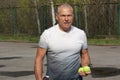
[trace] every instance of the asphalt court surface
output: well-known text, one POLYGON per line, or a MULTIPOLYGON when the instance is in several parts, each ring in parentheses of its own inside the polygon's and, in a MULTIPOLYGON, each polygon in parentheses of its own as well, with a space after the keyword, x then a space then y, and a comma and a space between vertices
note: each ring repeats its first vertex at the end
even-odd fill
MULTIPOLYGON (((37 43, 26 43, 8 42, 0 42, 0 80, 35 80, 34 71, 34 59, 35 59, 37 43)), ((84 80, 120 80, 120 46, 101 46, 89 45, 89 52, 91 59, 92 66, 91 71, 92 69, 92 74, 86 77, 84 77, 84 80)), ((44 61, 44 72, 43 72, 45 75, 46 67, 46 61, 44 61)))

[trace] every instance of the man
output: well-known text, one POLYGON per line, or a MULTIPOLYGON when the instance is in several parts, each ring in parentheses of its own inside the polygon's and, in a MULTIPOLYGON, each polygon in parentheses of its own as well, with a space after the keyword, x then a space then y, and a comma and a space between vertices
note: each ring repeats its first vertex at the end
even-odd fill
POLYGON ((66 3, 59 6, 58 7, 56 14, 56 19, 58 23, 58 24, 48 29, 43 32, 40 38, 39 45, 38 50, 37 48, 37 53, 35 61, 35 72, 36 80, 42 80, 43 61, 43 60, 46 54, 47 60, 47 70, 46 75, 50 76, 50 80, 82 80, 82 76, 84 76, 88 75, 88 74, 82 71, 78 73, 78 69, 82 66, 86 66, 90 64, 90 58, 88 53, 88 49, 86 35, 83 30, 77 28, 73 26, 72 25, 74 16, 73 12, 73 8, 68 4, 66 3))

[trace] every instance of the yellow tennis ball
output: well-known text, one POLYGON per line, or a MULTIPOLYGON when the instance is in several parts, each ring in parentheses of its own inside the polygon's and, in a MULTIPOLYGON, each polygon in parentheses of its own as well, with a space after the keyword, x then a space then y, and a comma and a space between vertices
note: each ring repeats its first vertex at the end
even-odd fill
POLYGON ((82 67, 78 69, 78 72, 84 72, 84 71, 83 67, 82 67))
POLYGON ((91 71, 89 66, 84 66, 83 68, 84 72, 89 73, 91 73, 91 71))

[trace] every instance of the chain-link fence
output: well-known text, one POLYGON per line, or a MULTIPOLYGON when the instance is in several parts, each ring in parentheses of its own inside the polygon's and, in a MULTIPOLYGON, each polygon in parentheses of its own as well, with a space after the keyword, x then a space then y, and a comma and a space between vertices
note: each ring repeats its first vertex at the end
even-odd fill
MULTIPOLYGON (((86 31, 88 37, 96 38, 101 37, 99 38, 110 37, 116 37, 120 36, 120 4, 118 3, 102 3, 100 4, 80 4, 72 5, 74 9, 75 15, 74 21, 73 25, 86 31)), ((1 7, 0 10, 0 34, 15 35, 15 34, 20 35, 35 35, 35 36, 44 31, 44 29, 48 28, 52 26, 52 18, 51 5, 40 5, 42 6, 34 7, 35 6, 31 7, 1 7), (37 9, 39 15, 35 14, 37 9), (39 27, 38 24, 38 20, 39 18, 39 27), (37 17, 35 16, 37 15, 37 17), (38 17, 38 19, 36 18, 38 17)), ((57 6, 58 5, 54 5, 55 9, 57 6)))

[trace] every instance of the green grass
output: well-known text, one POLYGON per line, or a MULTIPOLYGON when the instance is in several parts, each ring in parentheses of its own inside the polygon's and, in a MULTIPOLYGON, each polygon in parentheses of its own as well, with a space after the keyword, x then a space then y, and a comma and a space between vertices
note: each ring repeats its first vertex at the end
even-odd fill
POLYGON ((13 42, 38 42, 39 38, 40 37, 34 36, 27 36, 29 35, 23 36, 17 36, 19 35, 12 36, 4 35, 0 35, 0 41, 8 42, 6 41, 13 42))
MULTIPOLYGON (((24 35, 20 36, 16 35, 12 36, 4 35, 0 35, 0 41, 2 41, 7 42, 5 41, 14 42, 35 42, 35 43, 39 41, 39 36, 27 36, 29 35, 23 36, 24 35)), ((120 45, 120 38, 116 38, 112 39, 111 37, 111 39, 109 38, 107 39, 88 39, 88 44, 91 45, 120 45)))
POLYGON ((117 39, 88 39, 88 44, 97 45, 120 45, 120 38, 115 38, 117 39))

